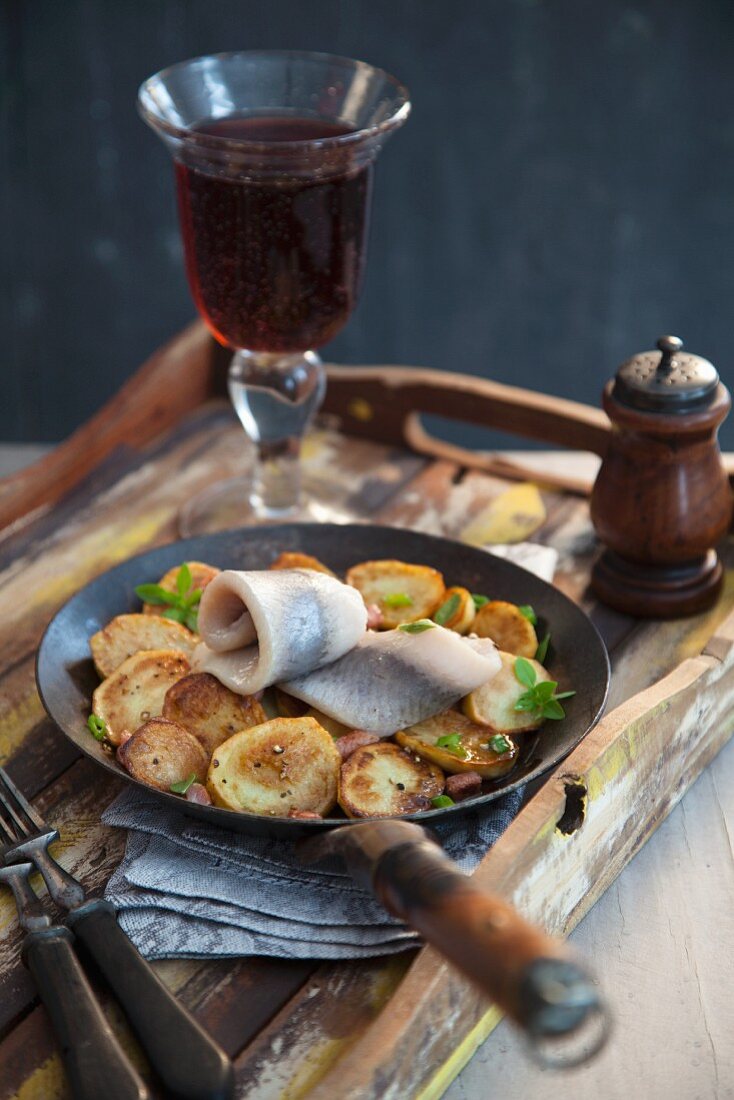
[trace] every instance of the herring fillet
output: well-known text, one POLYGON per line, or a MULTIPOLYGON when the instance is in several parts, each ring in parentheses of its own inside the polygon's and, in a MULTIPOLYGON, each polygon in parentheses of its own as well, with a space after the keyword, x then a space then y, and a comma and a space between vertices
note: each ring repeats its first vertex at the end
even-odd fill
POLYGON ((348 726, 387 735, 439 713, 457 702, 460 698, 491 680, 502 667, 496 646, 490 639, 462 637, 450 630, 437 626, 414 635, 398 629, 379 633, 368 631, 354 648, 333 663, 310 673, 278 683, 283 690, 348 726))
POLYGON ((198 625, 203 641, 194 652, 191 663, 194 670, 211 674, 238 694, 252 694, 280 680, 308 673, 341 657, 361 639, 366 629, 366 609, 358 591, 325 574, 304 570, 248 571, 226 570, 215 577, 205 589, 200 602, 198 625))

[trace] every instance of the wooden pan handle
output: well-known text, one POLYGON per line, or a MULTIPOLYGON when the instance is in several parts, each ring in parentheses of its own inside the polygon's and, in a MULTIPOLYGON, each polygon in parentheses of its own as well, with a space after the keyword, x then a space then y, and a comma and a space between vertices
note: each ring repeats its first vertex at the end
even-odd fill
POLYGON ((371 887, 388 910, 413 927, 513 1019, 539 1049, 546 1064, 567 1066, 590 1058, 602 1046, 608 1029, 606 1011, 594 982, 564 944, 528 922, 507 902, 482 890, 454 864, 420 826, 407 822, 389 820, 360 823, 335 830, 323 838, 306 842, 317 855, 339 853, 356 879, 371 887), (581 1034, 585 1039, 579 1047, 572 1044, 581 1034))

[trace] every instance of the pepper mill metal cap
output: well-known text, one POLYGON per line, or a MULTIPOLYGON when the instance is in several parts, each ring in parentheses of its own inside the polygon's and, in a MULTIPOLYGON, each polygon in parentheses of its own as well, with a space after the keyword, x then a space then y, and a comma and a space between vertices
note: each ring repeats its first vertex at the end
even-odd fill
POLYGON ((667 335, 659 338, 657 342, 658 351, 647 351, 634 356, 621 365, 616 375, 612 393, 615 399, 625 406, 646 411, 668 414, 680 414, 703 408, 712 401, 719 382, 719 375, 712 363, 699 356, 683 352, 683 342, 678 337, 667 335))

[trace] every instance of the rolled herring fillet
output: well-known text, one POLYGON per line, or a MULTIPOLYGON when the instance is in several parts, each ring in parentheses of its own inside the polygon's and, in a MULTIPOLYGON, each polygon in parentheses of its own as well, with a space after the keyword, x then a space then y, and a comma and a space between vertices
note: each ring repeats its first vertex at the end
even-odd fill
POLYGON ((227 570, 215 577, 204 590, 199 608, 198 627, 203 641, 194 652, 190 663, 196 671, 209 672, 232 690, 241 694, 252 694, 278 681, 310 672, 341 657, 358 642, 365 633, 367 614, 362 598, 357 590, 328 575, 306 570, 246 571, 227 570))
POLYGON ((335 662, 310 673, 279 683, 282 689, 348 726, 387 735, 439 713, 454 704, 462 697, 492 679, 502 667, 496 646, 490 639, 463 637, 443 627, 436 626, 418 633, 405 632, 399 629, 379 633, 368 631, 354 648, 335 662))

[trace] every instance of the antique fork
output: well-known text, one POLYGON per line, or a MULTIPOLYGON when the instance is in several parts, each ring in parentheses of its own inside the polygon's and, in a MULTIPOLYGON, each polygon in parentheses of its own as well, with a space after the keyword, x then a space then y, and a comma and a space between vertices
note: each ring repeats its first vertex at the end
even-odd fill
MULTIPOLYGON (((54 902, 68 912, 67 924, 92 957, 123 1007, 131 1025, 150 1061, 169 1093, 184 1100, 229 1100, 234 1090, 233 1066, 227 1056, 165 987, 117 923, 114 907, 104 899, 87 899, 83 886, 60 866, 48 850, 50 844, 59 838, 58 831, 47 824, 0 767, 0 827, 9 844, 1 852, 6 864, 29 860, 40 873, 54 902)), ((3 869, 3 875, 17 870, 16 865, 3 869)), ((109 1091, 106 1086, 96 1094, 96 1100, 109 1091)), ((56 929, 68 935, 68 929, 56 929)))
MULTIPOLYGON (((73 950, 74 935, 65 927, 53 924, 41 905, 29 882, 32 864, 25 862, 0 868, 0 878, 13 892, 21 926, 27 933, 22 944, 22 957, 32 974, 56 1035, 74 1096, 78 1100, 98 1100, 102 1096, 123 1100, 149 1100, 150 1094, 120 1046, 101 1009, 73 950)), ((0 818, 0 842, 13 840, 0 818)))

